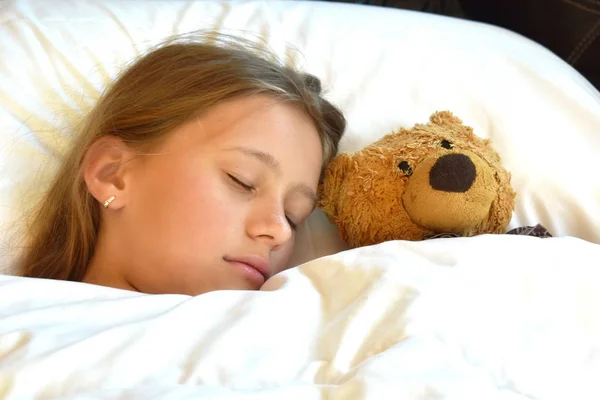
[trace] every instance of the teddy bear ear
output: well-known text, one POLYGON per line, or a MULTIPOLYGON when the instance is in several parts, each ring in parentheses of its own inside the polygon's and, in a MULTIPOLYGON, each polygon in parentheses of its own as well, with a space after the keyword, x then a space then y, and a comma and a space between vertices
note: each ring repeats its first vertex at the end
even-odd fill
POLYGON ((449 111, 438 111, 430 116, 430 122, 434 124, 441 125, 448 125, 463 124, 463 121, 454 115, 449 111))
POLYGON ((338 202, 340 197, 340 189, 350 166, 352 162, 352 156, 347 153, 341 153, 332 160, 324 171, 322 180, 318 187, 318 192, 319 200, 317 206, 323 210, 330 218, 336 219, 338 202))

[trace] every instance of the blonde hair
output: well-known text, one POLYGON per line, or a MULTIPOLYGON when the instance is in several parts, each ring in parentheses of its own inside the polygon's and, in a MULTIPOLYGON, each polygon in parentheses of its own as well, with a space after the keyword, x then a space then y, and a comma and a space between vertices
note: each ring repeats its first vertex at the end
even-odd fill
POLYGON ((82 176, 81 166, 86 152, 95 141, 108 134, 118 137, 133 148, 144 149, 159 141, 166 134, 208 108, 228 99, 261 94, 298 105, 312 118, 319 133, 323 149, 323 167, 334 157, 346 124, 343 114, 332 104, 322 97, 320 80, 309 74, 299 72, 276 61, 275 57, 263 48, 250 41, 227 35, 196 35, 172 38, 155 47, 128 66, 106 90, 86 118, 74 144, 35 214, 29 229, 28 243, 18 265, 23 276, 78 281, 83 279, 94 252, 100 223, 99 205, 88 191, 82 176))

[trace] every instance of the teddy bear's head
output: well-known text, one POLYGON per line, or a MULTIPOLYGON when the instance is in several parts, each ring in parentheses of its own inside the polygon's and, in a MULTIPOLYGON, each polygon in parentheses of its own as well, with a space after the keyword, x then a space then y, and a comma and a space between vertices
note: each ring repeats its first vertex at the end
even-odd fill
POLYGON ((485 233, 502 233, 511 219, 515 194, 510 185, 510 174, 502 167, 500 158, 488 141, 478 137, 448 110, 434 113, 427 124, 417 124, 411 129, 400 129, 356 153, 341 153, 328 165, 319 189, 319 206, 337 227, 343 239, 353 248, 393 240, 422 240, 439 233, 451 233, 469 236, 485 233))

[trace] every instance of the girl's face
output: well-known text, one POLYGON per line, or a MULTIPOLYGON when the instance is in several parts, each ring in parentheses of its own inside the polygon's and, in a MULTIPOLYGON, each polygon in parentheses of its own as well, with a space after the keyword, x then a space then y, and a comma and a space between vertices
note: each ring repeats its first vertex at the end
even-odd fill
MULTIPOLYGON (((220 289, 259 289, 266 279, 284 269, 293 249, 295 238, 295 227, 308 217, 314 208, 322 160, 321 142, 313 121, 296 106, 281 102, 268 97, 257 96, 225 102, 213 108, 200 117, 175 129, 150 155, 134 157, 122 167, 122 178, 115 201, 106 210, 102 208, 102 221, 98 246, 85 281, 136 290, 147 293, 176 293, 192 295, 220 289)), ((97 196, 102 203, 111 193, 107 192, 97 196)))

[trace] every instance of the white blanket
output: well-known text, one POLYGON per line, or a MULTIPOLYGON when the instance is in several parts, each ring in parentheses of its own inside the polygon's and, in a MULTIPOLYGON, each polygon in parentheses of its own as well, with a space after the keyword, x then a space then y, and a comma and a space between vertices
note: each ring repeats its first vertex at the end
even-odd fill
POLYGON ((78 283, 47 281, 3 276, 0 280, 0 397, 11 399, 37 398, 174 399, 493 399, 598 400, 600 393, 600 245, 569 237, 545 239, 508 235, 458 239, 439 239, 416 243, 395 242, 349 251, 314 261, 272 277, 260 292, 220 291, 194 297, 175 295, 146 295, 78 283))

